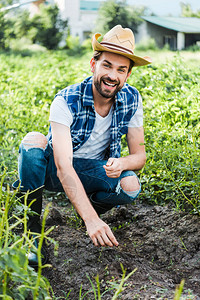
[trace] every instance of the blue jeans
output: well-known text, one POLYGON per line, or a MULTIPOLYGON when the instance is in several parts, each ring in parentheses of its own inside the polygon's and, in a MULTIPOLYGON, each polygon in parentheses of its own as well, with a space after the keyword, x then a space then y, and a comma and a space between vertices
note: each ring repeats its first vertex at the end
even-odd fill
MULTIPOLYGON (((130 176, 137 176, 133 171, 123 171, 119 178, 108 178, 103 167, 106 163, 106 161, 102 160, 75 158, 73 160, 73 166, 83 185, 87 194, 93 194, 93 201, 115 205, 132 203, 136 199, 140 192, 141 188, 137 191, 133 192, 132 195, 127 194, 120 186, 120 181, 123 177, 130 176)), ((26 149, 22 143, 19 150, 18 170, 19 172, 19 178, 21 182, 20 190, 25 191, 30 190, 34 190, 42 186, 48 190, 58 192, 64 192, 62 185, 57 175, 57 171, 54 160, 52 147, 48 144, 45 149, 39 148, 32 148, 26 149)), ((72 188, 76 188, 75 184, 72 183, 72 188)), ((70 174, 66 174, 66 176, 70 176, 70 174)))

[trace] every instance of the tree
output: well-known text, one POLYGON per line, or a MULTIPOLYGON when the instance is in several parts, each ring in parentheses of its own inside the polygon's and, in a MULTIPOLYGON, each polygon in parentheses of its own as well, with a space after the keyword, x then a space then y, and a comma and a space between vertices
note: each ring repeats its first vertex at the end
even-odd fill
POLYGON ((50 5, 46 6, 41 4, 40 8, 41 8, 39 13, 35 15, 31 21, 32 22, 32 26, 34 30, 32 34, 32 41, 35 43, 39 43, 44 46, 48 49, 56 49, 63 36, 63 30, 68 27, 67 26, 68 23, 67 20, 63 21, 60 16, 59 14, 59 10, 57 6, 58 5, 50 5))
MULTIPOLYGON (((26 10, 17 10, 14 15, 6 15, 6 11, 0 11, 0 49, 7 49, 11 39, 20 39, 23 37, 25 37, 34 43, 37 43, 44 46, 48 49, 56 49, 63 36, 64 30, 67 26, 68 22, 61 19, 57 5, 41 5, 39 13, 30 18, 30 13, 26 10)), ((4 3, 6 6, 6 2, 4 3)), ((9 1, 13 0, 8 0, 9 1)))
POLYGON ((28 10, 19 10, 15 16, 12 20, 14 24, 14 29, 15 37, 20 39, 21 38, 25 36, 27 36, 27 34, 31 28, 32 27, 32 23, 30 19, 30 14, 28 10))
MULTIPOLYGON (((12 13, 11 16, 9 13, 11 4, 19 3, 18 2, 17 0, 1 0, 0 7, 0 49, 8 49, 9 45, 10 39, 18 37, 17 32, 17 28, 18 28, 23 16, 23 14, 20 15, 19 16, 17 12, 17 17, 12 17, 12 13)), ((24 36, 25 33, 27 28, 23 26, 21 26, 18 31, 20 37, 24 36)))
POLYGON ((97 23, 98 25, 97 30, 102 32, 103 33, 107 32, 108 31, 113 27, 119 24, 123 26, 121 27, 126 27, 130 28, 134 31, 132 32, 137 32, 138 24, 139 26, 142 22, 141 15, 143 15, 146 8, 142 7, 135 7, 127 5, 126 1, 110 0, 103 2, 101 6, 99 11, 99 15, 97 19, 97 23))
POLYGON ((0 49, 4 49, 4 50, 8 48, 8 40, 12 35, 12 22, 7 18, 6 17, 6 12, 5 10, 1 10, 2 9, 8 5, 8 4, 12 4, 12 1, 1 0, 3 1, 0 3, 0 49))
POLYGON ((0 9, 4 7, 6 7, 10 5, 11 5, 17 1, 15 0, 16 1, 12 0, 1 0, 0 5, 0 9))
POLYGON ((181 16, 184 17, 195 17, 200 18, 200 10, 197 10, 197 12, 193 12, 191 8, 191 5, 190 4, 186 4, 182 2, 181 3, 181 11, 182 9, 181 16))
POLYGON ((4 13, 2 12, 0 12, 0 49, 3 49, 1 48, 5 49, 5 32, 6 22, 4 17, 4 13))

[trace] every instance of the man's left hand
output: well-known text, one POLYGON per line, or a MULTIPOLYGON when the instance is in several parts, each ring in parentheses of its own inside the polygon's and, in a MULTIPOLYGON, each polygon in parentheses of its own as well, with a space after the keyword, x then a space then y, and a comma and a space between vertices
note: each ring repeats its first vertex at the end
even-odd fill
POLYGON ((111 178, 118 178, 121 174, 123 170, 121 160, 117 158, 109 158, 106 164, 106 165, 103 166, 106 172, 106 175, 111 178))

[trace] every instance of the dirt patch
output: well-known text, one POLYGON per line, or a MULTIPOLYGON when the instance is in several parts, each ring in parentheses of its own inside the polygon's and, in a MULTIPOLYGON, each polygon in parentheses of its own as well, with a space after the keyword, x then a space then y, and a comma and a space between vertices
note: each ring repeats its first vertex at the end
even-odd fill
POLYGON ((70 204, 64 208, 54 204, 47 222, 50 225, 56 225, 50 236, 60 243, 57 256, 54 255, 53 245, 48 245, 49 262, 53 267, 44 270, 43 275, 48 278, 53 288, 56 297, 61 297, 58 299, 64 299, 79 300, 80 286, 82 286, 82 295, 89 290, 92 290, 84 299, 90 300, 95 299, 90 280, 95 284, 95 278, 98 273, 102 292, 107 291, 101 298, 106 300, 110 300, 115 292, 109 290, 113 282, 119 282, 122 275, 121 263, 126 270, 126 275, 137 267, 137 270, 128 280, 125 285, 125 289, 120 295, 118 299, 173 299, 176 286, 180 283, 182 279, 185 279, 184 291, 182 299, 200 299, 200 217, 178 212, 169 207, 149 206, 142 204, 123 206, 116 208, 102 216, 103 221, 110 225, 114 232, 119 243, 119 247, 111 248, 95 247, 90 240, 85 231, 85 227, 78 221, 74 221, 73 212, 70 208, 70 204), (70 291, 69 298, 66 297, 70 291))

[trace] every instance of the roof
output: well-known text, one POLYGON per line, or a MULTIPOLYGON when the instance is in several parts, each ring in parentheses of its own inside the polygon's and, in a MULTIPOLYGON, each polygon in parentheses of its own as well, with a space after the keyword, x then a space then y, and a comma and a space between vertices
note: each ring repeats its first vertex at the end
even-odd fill
POLYGON ((187 33, 200 33, 200 18, 186 17, 165 17, 151 16, 145 17, 147 16, 143 17, 142 18, 146 21, 162 27, 170 29, 175 31, 187 33))
POLYGON ((100 1, 89 1, 81 0, 80 3, 80 10, 93 11, 98 11, 98 10, 100 6, 100 1))

